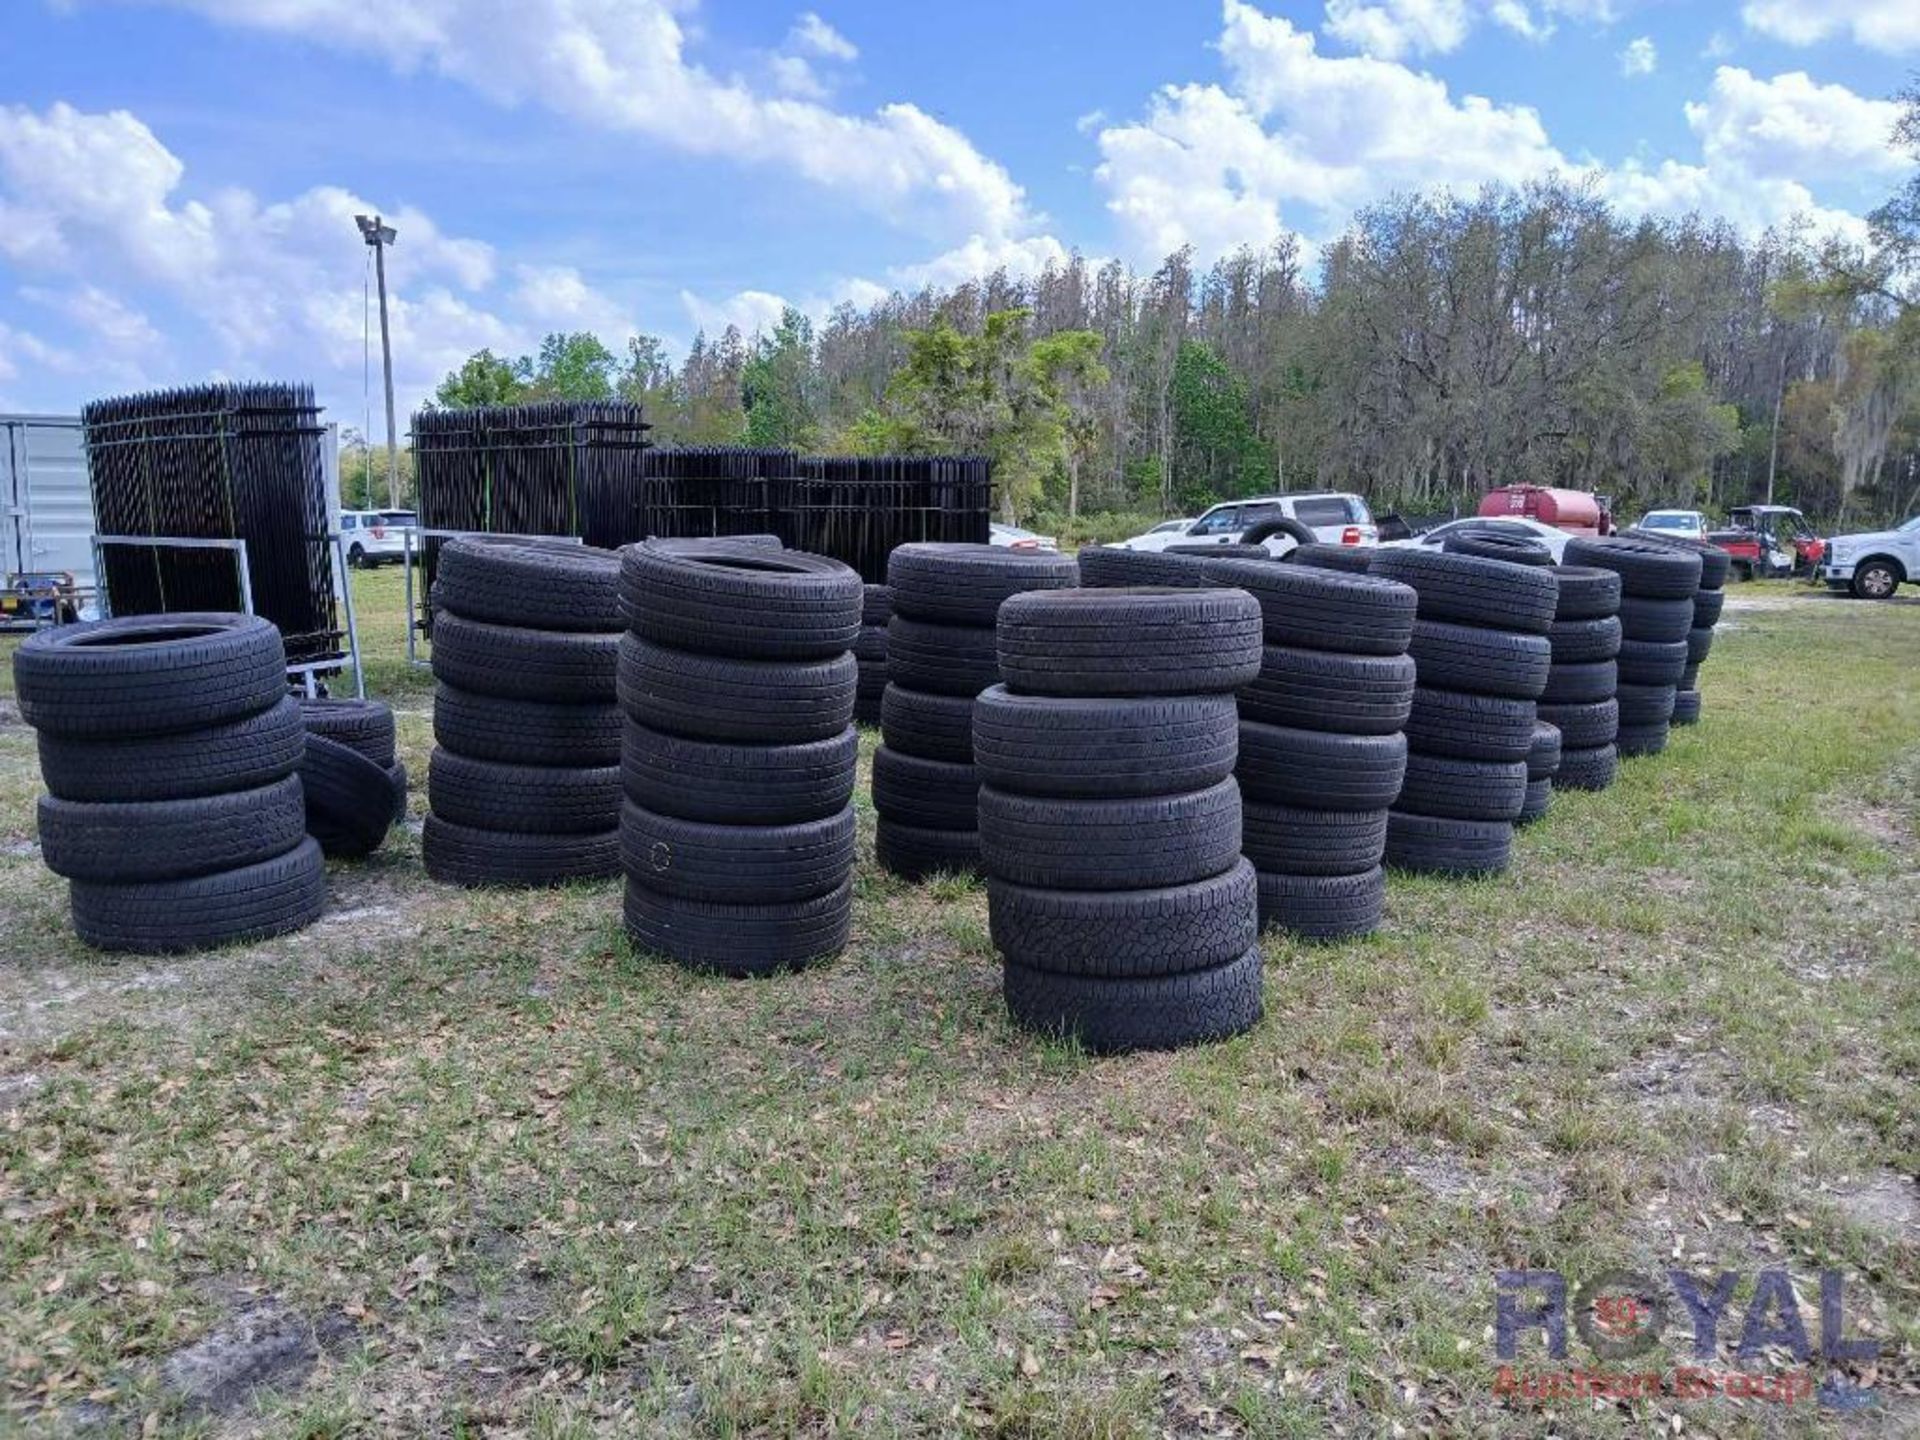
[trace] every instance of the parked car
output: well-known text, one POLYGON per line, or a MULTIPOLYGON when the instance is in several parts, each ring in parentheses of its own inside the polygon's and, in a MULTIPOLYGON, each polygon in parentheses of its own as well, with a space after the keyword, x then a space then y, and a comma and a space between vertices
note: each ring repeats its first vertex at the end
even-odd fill
POLYGON ((1166 535, 1175 536, 1184 535, 1194 523, 1194 517, 1181 517, 1163 521, 1149 529, 1146 535, 1166 535))
POLYGON ((1635 528, 1655 532, 1662 536, 1701 541, 1706 539, 1708 528, 1705 516, 1700 511, 1669 509, 1647 511, 1635 528))
POLYGON ((1916 515, 1891 530, 1839 536, 1828 538, 1814 574, 1832 588, 1849 591, 1859 598, 1882 599, 1892 598, 1900 584, 1920 580, 1920 515, 1916 515))
POLYGON ((1521 518, 1535 520, 1571 534, 1601 536, 1615 533, 1615 527, 1608 498, 1588 492, 1526 484, 1515 484, 1494 489, 1482 498, 1478 511, 1480 518, 1521 518))
POLYGON ((385 563, 401 564, 406 554, 402 532, 418 523, 414 512, 397 510, 376 511, 341 511, 340 529, 349 567, 363 568, 385 563))
POLYGON ((1383 541, 1380 548, 1407 548, 1440 549, 1449 536, 1465 533, 1490 533, 1535 540, 1547 547, 1558 564, 1566 545, 1573 536, 1566 530, 1524 517, 1502 518, 1468 517, 1440 525, 1407 539, 1383 541))
POLYGON ((990 545, 1018 550, 1058 552, 1057 537, 1039 535, 1031 531, 999 523, 991 523, 990 528, 990 545))
POLYGON ((1755 505, 1730 508, 1728 526, 1708 531, 1707 541, 1729 552, 1733 573, 1744 580, 1800 573, 1811 574, 1823 558, 1824 542, 1817 537, 1800 511, 1786 506, 1755 505))
POLYGON ((1119 544, 1121 548, 1159 552, 1171 545, 1262 543, 1279 555, 1304 542, 1306 531, 1323 544, 1372 545, 1379 534, 1364 498, 1348 492, 1316 492, 1265 496, 1225 502, 1209 508, 1183 530, 1169 530, 1163 525, 1119 544))

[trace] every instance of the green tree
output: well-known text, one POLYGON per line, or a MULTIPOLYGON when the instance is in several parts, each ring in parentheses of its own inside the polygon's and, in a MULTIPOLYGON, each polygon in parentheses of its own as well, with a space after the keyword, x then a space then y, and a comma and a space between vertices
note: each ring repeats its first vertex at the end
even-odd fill
POLYGON ((542 342, 537 358, 532 365, 530 398, 585 401, 610 400, 614 395, 618 360, 595 335, 584 332, 551 332, 542 342))
POLYGON ((1270 483, 1271 471, 1266 451, 1254 430, 1245 382, 1233 373, 1215 350, 1203 342, 1189 340, 1181 343, 1174 364, 1172 391, 1174 439, 1174 488, 1183 507, 1197 508, 1214 499, 1255 493, 1270 483))
POLYGON ((459 369, 445 377, 435 391, 435 404, 450 408, 514 404, 526 398, 532 376, 532 362, 524 357, 516 361, 497 356, 489 349, 483 349, 468 358, 459 369))
POLYGON ((746 413, 746 443, 752 446, 806 448, 813 443, 818 430, 812 396, 814 373, 814 338, 811 324, 801 312, 788 306, 770 335, 759 336, 741 375, 741 394, 746 413))
POLYGON ((1068 482, 1068 516, 1079 517, 1082 472, 1101 444, 1100 392, 1111 382, 1111 374, 1100 358, 1105 342, 1100 333, 1084 330, 1063 330, 1034 342, 1028 356, 1028 368, 1037 383, 1057 399, 1064 442, 1063 458, 1068 482))

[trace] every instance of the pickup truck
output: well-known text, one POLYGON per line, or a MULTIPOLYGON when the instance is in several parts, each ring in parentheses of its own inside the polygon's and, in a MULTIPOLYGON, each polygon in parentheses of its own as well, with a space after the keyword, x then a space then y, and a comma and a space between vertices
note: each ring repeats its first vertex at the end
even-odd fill
POLYGON ((1845 590, 1862 599, 1891 599, 1902 582, 1920 582, 1920 515, 1916 515, 1892 530, 1832 537, 1827 541, 1824 554, 1814 574, 1834 590, 1845 590))

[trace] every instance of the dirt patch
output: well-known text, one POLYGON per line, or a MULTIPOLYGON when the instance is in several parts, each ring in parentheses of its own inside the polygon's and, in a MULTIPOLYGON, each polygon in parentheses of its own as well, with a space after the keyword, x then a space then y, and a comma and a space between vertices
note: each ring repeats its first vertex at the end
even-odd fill
POLYGON ((1849 1219, 1865 1228, 1884 1232, 1891 1236, 1909 1238, 1920 1232, 1920 1187, 1913 1181, 1888 1172, 1882 1172, 1857 1189, 1837 1191, 1832 1198, 1838 1209, 1849 1219))
POLYGON ((263 1391, 289 1391, 303 1385, 325 1350, 341 1343, 353 1333, 353 1326, 344 1316, 330 1315, 313 1322, 269 1300, 235 1317, 161 1363, 159 1380, 191 1409, 216 1413, 230 1411, 247 1403, 263 1391))

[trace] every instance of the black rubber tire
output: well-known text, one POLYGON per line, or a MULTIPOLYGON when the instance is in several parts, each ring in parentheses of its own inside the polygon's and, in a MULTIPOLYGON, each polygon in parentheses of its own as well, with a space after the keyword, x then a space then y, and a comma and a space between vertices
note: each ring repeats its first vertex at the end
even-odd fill
POLYGON ((1134 551, 1113 547, 1088 545, 1079 551, 1080 585, 1087 588, 1212 588, 1203 560, 1198 556, 1157 551, 1134 551))
POLYGON ((1234 773, 1238 744, 1237 709, 1232 695, 1172 696, 1143 699, 1104 697, 1063 698, 1020 695, 995 685, 974 702, 972 757, 982 782, 1010 792, 1071 798, 1117 798, 1170 794, 1206 788, 1234 773))
POLYGON ((1241 956, 1215 968, 1167 976, 1119 980, 1060 974, 1008 963, 1003 968, 1004 995, 1011 1020, 1021 1028, 1050 1037, 1075 1039, 1090 1052, 1105 1054, 1176 1048, 1222 1040, 1253 1029, 1263 1016, 1262 952, 1254 945, 1241 956))
POLYGON ((892 592, 890 587, 884 584, 864 584, 863 589, 861 624, 863 629, 885 629, 892 613, 892 592))
POLYGON ((1600 702, 1613 697, 1621 676, 1617 662, 1609 660, 1576 664, 1555 664, 1551 666, 1546 684, 1540 692, 1539 703, 1551 705, 1584 704, 1600 702))
POLYGON ((1723 590, 1702 588, 1695 598, 1692 625, 1694 629, 1712 629, 1718 622, 1724 610, 1725 597, 1723 590))
POLYGON ((1559 588, 1555 617, 1559 622, 1615 616, 1623 593, 1620 575, 1611 569, 1562 563, 1554 569, 1559 588))
POLYGON ((1262 872, 1258 878, 1259 917, 1262 929, 1278 929, 1308 940, 1328 942, 1364 936, 1378 928, 1383 912, 1386 886, 1384 869, 1378 865, 1363 873, 1339 876, 1294 875, 1262 872))
POLYGON ((1409 743, 1403 734, 1351 735, 1241 721, 1239 756, 1234 772, 1245 801, 1277 806, 1346 812, 1385 809, 1397 795, 1404 776, 1409 743))
POLYGON ((1698 666, 1690 664, 1683 673, 1678 688, 1682 690, 1698 689, 1698 666))
POLYGON ((828 818, 785 826, 716 825, 663 816, 628 802, 619 809, 622 866, 629 879, 659 894, 733 904, 774 904, 804 900, 836 890, 848 879, 855 861, 856 823, 851 806, 828 818))
POLYGON ((1615 659, 1624 635, 1617 615, 1603 617, 1554 621, 1548 636, 1554 666, 1580 664, 1615 659))
POLYGON ((1687 688, 1676 690, 1675 707, 1670 720, 1671 725, 1681 726, 1697 724, 1700 718, 1701 710, 1700 692, 1696 689, 1687 688))
POLYGON ((250 866, 187 879, 119 885, 74 882, 70 887, 72 920, 78 938, 95 949, 148 954, 175 953, 267 938, 300 929, 318 919, 326 904, 325 863, 318 843, 304 838, 288 851, 250 866))
POLYGON ((427 875, 436 881, 467 887, 542 887, 611 877, 619 873, 619 837, 617 829, 591 835, 554 835, 477 829, 454 824, 430 813, 425 819, 422 834, 422 857, 427 875))
POLYGON ((1515 565, 1506 561, 1413 548, 1384 548, 1377 553, 1369 570, 1372 578, 1398 580, 1417 591, 1420 618, 1544 636, 1554 618, 1557 601, 1557 582, 1553 568, 1515 565))
POLYGON ((409 775, 404 762, 397 760, 386 772, 393 799, 392 824, 403 824, 407 816, 409 797, 409 775))
POLYGON ((1507 762, 1524 759, 1531 746, 1537 713, 1534 701, 1445 690, 1423 684, 1417 687, 1404 729, 1408 743, 1429 754, 1472 760, 1507 762))
POLYGON ((933 830, 898 824, 883 816, 878 818, 875 828, 875 858, 880 868, 900 878, 916 882, 941 874, 977 875, 982 873, 978 831, 933 830))
POLYGON ((991 878, 988 883, 990 931, 995 946, 1007 962, 1051 973, 1117 979, 1170 975, 1211 968, 1232 961, 1258 942, 1258 919, 1254 868, 1243 860, 1222 874, 1186 885, 1122 891, 1046 890, 991 878))
POLYGON ((1619 710, 1617 699, 1611 699, 1595 704, 1539 707, 1538 718, 1561 730, 1563 763, 1567 750, 1588 749, 1612 745, 1619 725, 1619 710))
POLYGON ((42 781, 56 798, 74 801, 145 801, 192 798, 266 786, 295 772, 304 754, 305 731, 298 702, 285 695, 259 712, 199 730, 147 737, 70 739, 43 731, 36 735, 42 781))
POLYGON ((612 551, 555 541, 503 536, 453 538, 440 547, 434 582, 436 604, 470 620, 549 631, 616 632, 626 625, 619 606, 620 555, 612 551))
POLYGON ((978 828, 978 797, 981 779, 975 766, 900 754, 883 745, 874 752, 872 767, 872 800, 875 811, 895 821, 916 828, 972 831, 978 828))
POLYGON ((1623 599, 1619 615, 1625 641, 1666 642, 1685 640, 1692 626, 1693 606, 1692 601, 1672 599, 1648 599, 1629 595, 1623 599))
POLYGON ((616 633, 544 631, 470 620, 448 611, 436 611, 432 647, 432 669, 436 680, 474 694, 549 702, 611 702, 615 697, 615 666, 620 636, 616 633))
POLYGON ((287 693, 284 651, 278 629, 258 616, 198 612, 121 618, 56 626, 32 633, 13 655, 14 681, 21 717, 39 732, 75 739, 169 735, 238 720, 265 710, 287 693))
POLYGON ((1696 628, 1689 631, 1686 648, 1687 654, 1686 664, 1683 669, 1697 669, 1707 658, 1712 648, 1714 632, 1711 628, 1696 628))
POLYGON ((478 695, 442 683, 435 690, 433 729, 435 740, 445 749, 471 758, 512 763, 590 767, 619 763, 621 747, 621 713, 614 703, 569 704, 478 695))
POLYGON ((1264 545, 1239 543, 1211 544, 1195 542, 1168 545, 1161 553, 1166 554, 1216 559, 1244 559, 1273 563, 1275 558, 1264 545))
POLYGON ((1622 724, 1616 740, 1616 751, 1622 759, 1655 755, 1664 752, 1670 738, 1670 721, 1654 724, 1629 726, 1622 724))
POLYGON ((1525 634, 1433 620, 1417 620, 1409 652, 1417 666, 1421 684, 1435 688, 1536 701, 1547 682, 1551 665, 1551 649, 1544 634, 1525 634))
POLYGON ((1624 729, 1668 724, 1673 710, 1677 685, 1645 686, 1621 685, 1616 693, 1619 710, 1620 727, 1624 729))
POLYGON ((845 948, 850 930, 852 887, 850 879, 832 891, 805 900, 759 904, 728 904, 666 895, 629 880, 623 903, 624 926, 635 949, 664 956, 687 969, 736 977, 758 977, 799 969, 834 957, 845 948))
POLYGON ((1385 838, 1386 808, 1357 811, 1330 811, 1246 802, 1243 811, 1242 852, 1260 872, 1302 876, 1349 876, 1371 871, 1381 863, 1385 838))
POLYGON ((828 660, 771 660, 702 655, 663 646, 629 633, 620 639, 618 669, 619 699, 624 713, 646 727, 697 739, 788 745, 837 737, 851 725, 859 665, 847 650, 828 660))
POLYGON ((887 656, 887 630, 885 625, 871 626, 863 625, 857 634, 851 649, 856 658, 864 667, 873 662, 884 666, 887 656))
POLYGON ((1555 790, 1599 791, 1610 786, 1616 777, 1618 757, 1615 745, 1610 741, 1606 745, 1563 750, 1560 767, 1553 782, 1555 790))
POLYGON ((1618 663, 1618 679, 1621 683, 1650 686, 1677 684, 1689 663, 1689 645, 1686 641, 1664 642, 1633 640, 1623 640, 1618 663))
POLYGON ((1038 888, 1110 890, 1152 888, 1192 883, 1229 870, 1240 858, 1241 804, 1236 782, 1229 778, 1212 787, 1182 795, 1106 800, 1070 800, 1023 796, 983 786, 979 802, 981 855, 988 874, 1038 888))
POLYGON ((1480 821, 1424 816, 1395 810, 1389 814, 1386 861, 1390 868, 1415 873, 1469 876, 1502 872, 1510 865, 1513 828, 1511 821, 1480 821))
POLYGON ((1360 656, 1268 646, 1259 673, 1240 691, 1239 706, 1242 717, 1270 725, 1362 735, 1388 735, 1402 730, 1411 711, 1416 679, 1415 662, 1408 656, 1360 656))
POLYGON ((1541 540, 1495 531, 1462 530, 1448 535, 1441 546, 1442 553, 1467 555, 1531 567, 1546 567, 1555 564, 1552 552, 1541 540))
POLYGON ((669 554, 693 553, 719 546, 741 547, 758 550, 782 550, 786 547, 780 537, 771 533, 759 532, 718 536, 648 537, 645 543, 654 548, 669 554))
POLYGON ((901 754, 965 765, 973 764, 973 730, 975 701, 973 697, 946 695, 909 689, 898 683, 889 683, 882 698, 881 725, 883 745, 901 754))
POLYGON ((1630 539, 1645 541, 1700 555, 1702 562, 1700 586, 1701 591, 1719 591, 1729 578, 1732 562, 1731 554, 1710 542, 1646 531, 1635 527, 1623 533, 1630 539))
POLYGON ((1241 590, 1136 589, 1032 592, 1012 597, 1002 607, 997 630, 1001 677, 1012 690, 1035 694, 1129 696, 1223 693, 1239 689, 1259 674, 1262 625, 1259 603, 1241 590))
POLYGON ((1373 576, 1278 564, 1268 560, 1210 560, 1207 564, 1209 578, 1220 587, 1244 589, 1260 603, 1265 644, 1366 655, 1403 655, 1413 628, 1417 597, 1409 587, 1373 576))
POLYGON ((767 660, 827 660, 851 649, 861 627, 865 593, 859 574, 838 560, 801 551, 723 545, 666 550, 643 543, 621 551, 620 593, 632 633, 662 646, 719 657, 767 660))
POLYGON ((384 768, 394 765, 396 757, 394 716, 390 706, 379 700, 301 698, 298 702, 306 731, 347 746, 384 768))
POLYGON ((625 723, 621 773, 625 796, 650 811, 686 820, 730 825, 783 825, 827 818, 848 806, 857 781, 858 735, 851 727, 820 740, 788 745, 744 744, 698 740, 655 731, 630 720, 625 723))
POLYGON ((858 660, 858 674, 853 718, 856 724, 872 727, 881 725, 883 696, 888 684, 888 671, 884 664, 858 660))
POLYGON ((1563 746, 1562 734, 1558 727, 1542 719, 1536 722, 1526 764, 1529 783, 1551 779, 1558 768, 1563 746))
POLYGON ((342 744, 310 732, 299 773, 305 801, 305 827, 330 858, 362 858, 382 844, 394 818, 393 781, 388 769, 342 744))
POLYGON ((896 546, 887 557, 887 582, 893 592, 894 612, 916 619, 950 625, 992 626, 1005 599, 1026 591, 1068 588, 1079 584, 1078 564, 1073 556, 1044 551, 1018 551, 986 544, 917 542, 896 546))
POLYGON ((1369 546, 1350 546, 1318 542, 1295 550, 1288 558, 1292 563, 1306 567, 1350 573, 1369 573, 1375 550, 1369 546))
POLYGON ((470 828, 559 835, 601 833, 619 824, 622 784, 619 766, 580 768, 517 765, 465 757, 438 747, 431 754, 428 776, 429 809, 447 821, 470 828))
POLYGON ((1410 754, 1406 779, 1394 808, 1411 814, 1475 821, 1512 821, 1524 802, 1528 766, 1524 760, 1505 764, 1424 755, 1416 750, 1410 754))
POLYGON ((1526 800, 1515 823, 1520 826, 1529 824, 1543 817, 1550 808, 1554 785, 1550 778, 1528 781, 1526 800))
POLYGON ((1295 543, 1280 559, 1288 559, 1302 547, 1322 543, 1312 528, 1290 517, 1281 516, 1249 526, 1242 534, 1239 543, 1266 547, 1265 541, 1279 537, 1289 538, 1295 543))
POLYGON ((889 623, 888 660, 890 681, 915 691, 971 698, 1000 680, 999 658, 993 626, 943 625, 918 620, 896 613, 889 623))
POLYGON ((125 802, 77 802, 42 795, 38 803, 38 830, 43 862, 52 873, 74 880, 113 884, 184 879, 252 865, 285 853, 305 839, 306 826, 299 779, 289 776, 255 789, 184 799, 125 802))
POLYGON ((1567 543, 1562 557, 1564 564, 1591 566, 1614 571, 1621 576, 1623 598, 1663 598, 1692 600, 1701 585, 1702 561, 1699 554, 1660 543, 1621 536, 1594 538, 1576 536, 1567 543))

